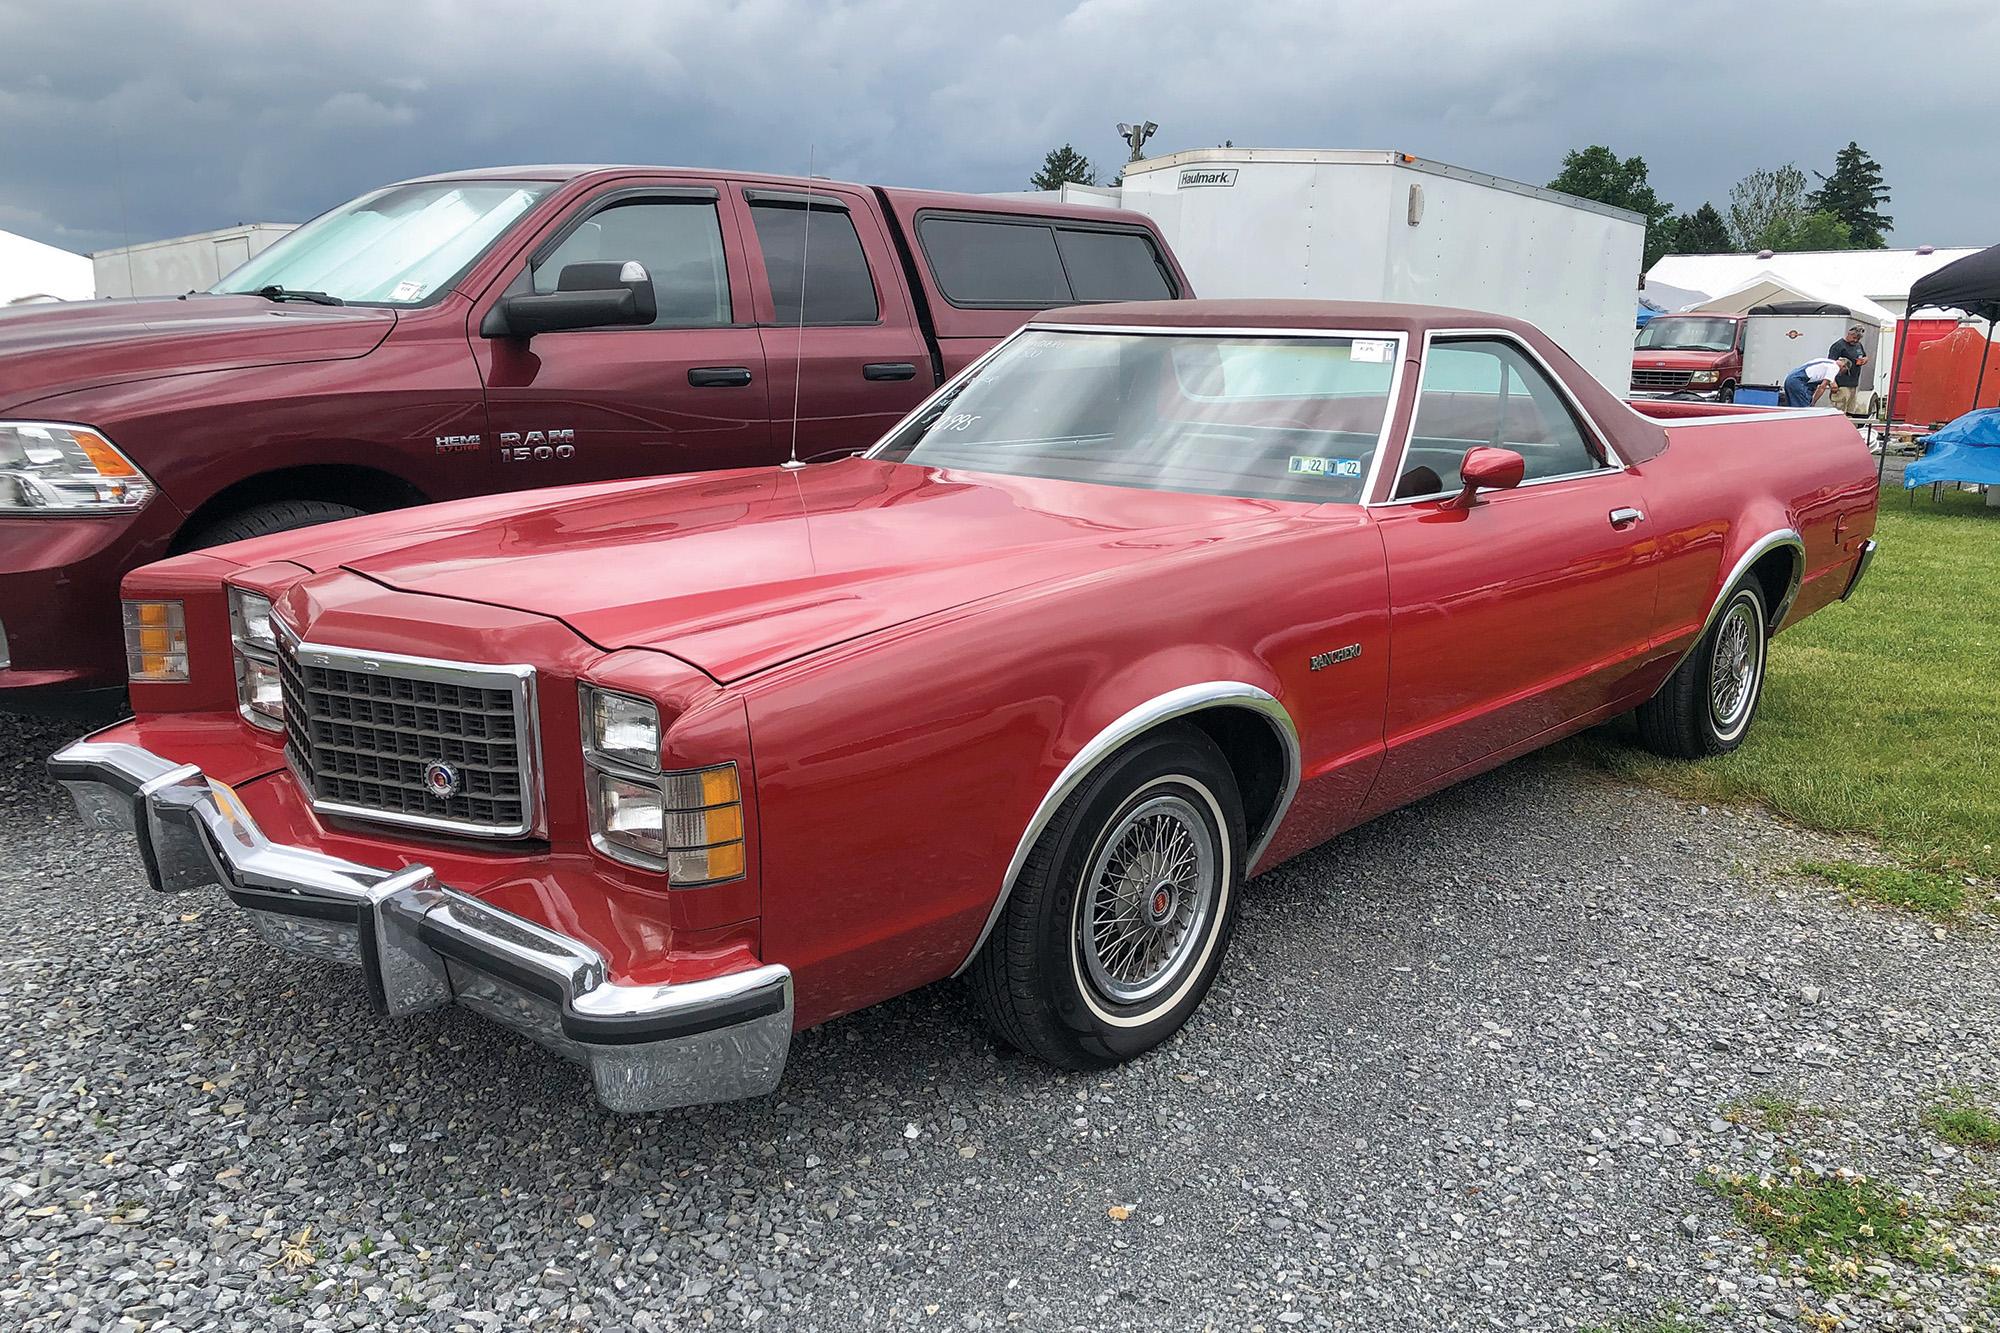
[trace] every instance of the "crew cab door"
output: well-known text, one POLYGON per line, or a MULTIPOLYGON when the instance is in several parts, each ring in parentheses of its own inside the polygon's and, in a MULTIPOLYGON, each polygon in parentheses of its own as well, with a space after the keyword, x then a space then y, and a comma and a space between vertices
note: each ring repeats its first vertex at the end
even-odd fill
POLYGON ((711 183, 663 178, 636 185, 621 182, 584 199, 542 237, 508 279, 496 283, 471 313, 472 347, 484 381, 489 431, 483 453, 493 489, 515 489, 594 480, 772 463, 769 392, 735 203, 711 183), (511 291, 554 291, 563 266, 574 263, 630 260, 644 264, 653 282, 658 314, 651 325, 543 332, 531 338, 480 336, 481 322, 492 304, 511 291))
POLYGON ((1641 488, 1541 361, 1508 336, 1482 335, 1429 341, 1412 423, 1389 502, 1374 509, 1389 572, 1391 661, 1385 727, 1386 758, 1371 806, 1383 809, 1444 785, 1457 773, 1623 699, 1650 638, 1658 574, 1641 488), (1527 461, 1519 488, 1482 491, 1470 509, 1446 504, 1460 489, 1457 467, 1466 449, 1480 445, 1514 449, 1527 461))
POLYGON ((870 194, 832 186, 804 190, 772 188, 739 185, 762 346, 769 369, 773 444, 782 453, 791 449, 795 403, 798 458, 805 459, 867 448, 936 387, 929 349, 921 333, 893 245, 870 194))

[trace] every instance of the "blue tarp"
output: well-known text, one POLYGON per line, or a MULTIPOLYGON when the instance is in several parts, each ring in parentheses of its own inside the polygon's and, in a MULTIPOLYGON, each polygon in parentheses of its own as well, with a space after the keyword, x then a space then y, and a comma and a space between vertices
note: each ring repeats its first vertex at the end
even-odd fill
POLYGON ((1653 309, 1643 304, 1639 304, 1636 309, 1636 324, 1637 328, 1643 328, 1654 318, 1658 317, 1662 312, 1653 309))
POLYGON ((1903 474, 1906 489, 1937 482, 1960 482, 2000 486, 2000 408, 1974 410, 1954 420, 1922 440, 1926 447, 1924 456, 1910 463, 1903 474))

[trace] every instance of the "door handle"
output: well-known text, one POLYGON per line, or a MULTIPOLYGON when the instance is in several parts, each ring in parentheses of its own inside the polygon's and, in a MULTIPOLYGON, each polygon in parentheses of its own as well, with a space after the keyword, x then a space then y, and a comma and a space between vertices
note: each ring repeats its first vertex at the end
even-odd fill
POLYGON ((865 364, 863 368, 864 379, 871 381, 906 381, 914 378, 916 371, 915 364, 908 362, 879 362, 865 364))
POLYGON ((1621 529, 1630 526, 1643 520, 1644 516, 1643 512, 1635 508, 1622 507, 1611 510, 1608 517, 1612 527, 1621 529))
POLYGON ((689 368, 686 381, 693 387, 740 387, 749 385, 752 381, 751 371, 747 367, 735 366, 689 368))

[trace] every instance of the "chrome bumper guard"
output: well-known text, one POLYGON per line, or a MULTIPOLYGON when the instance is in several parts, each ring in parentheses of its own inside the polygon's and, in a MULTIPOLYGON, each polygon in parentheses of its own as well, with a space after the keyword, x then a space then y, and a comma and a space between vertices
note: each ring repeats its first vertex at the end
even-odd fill
POLYGON ((1848 582, 1841 595, 1841 600, 1846 601, 1852 597, 1862 582, 1877 552, 1877 542, 1872 538, 1864 540, 1857 562, 1848 582))
POLYGON ((589 946, 440 884, 428 865, 387 871, 268 840, 228 788, 211 782, 195 765, 177 765, 135 745, 84 740, 52 757, 50 771, 70 792, 83 818, 94 826, 132 831, 154 889, 177 892, 219 884, 269 941, 295 953, 360 966, 376 1009, 395 1018, 457 1002, 589 1066, 598 1098, 613 1112, 639 1112, 765 1095, 779 1083, 789 1049, 793 1008, 790 970, 775 964, 692 983, 633 986, 610 981, 603 957, 589 946))

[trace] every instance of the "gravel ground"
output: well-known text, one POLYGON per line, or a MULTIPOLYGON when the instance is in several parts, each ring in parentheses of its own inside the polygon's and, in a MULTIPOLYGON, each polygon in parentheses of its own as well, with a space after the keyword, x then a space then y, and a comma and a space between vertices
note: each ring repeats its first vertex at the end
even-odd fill
POLYGON ((1952 929, 1857 906, 1779 872, 1802 857, 1858 853, 1755 813, 1687 806, 1552 757, 1528 760, 1356 832, 1254 884, 1222 981, 1190 1028, 1157 1054, 1102 1076, 1062 1075, 995 1050, 947 985, 804 1034, 777 1097, 636 1119, 603 1114, 579 1073, 459 1012, 378 1022, 350 974, 269 951, 214 893, 153 896, 121 838, 86 831, 40 774, 39 761, 77 726, 0 718, 0 1022, 0 1326, 36 1330, 152 1329, 881 1328, 1441 1329, 1619 1327, 1678 1310, 1697 1328, 1983 1327, 2000 1240, 1970 1206, 1953 1223, 1956 1267, 1882 1264, 1874 1296, 1821 1297, 1743 1230, 1702 1173, 1809 1166, 1860 1170, 1940 1206, 1996 1184, 1994 1163, 1949 1149, 1920 1124, 1920 1110, 1953 1087, 2000 1101, 2000 945, 1988 923, 1952 929), (1778 1133, 1731 1109, 1762 1093, 1808 1106, 1778 1133))

